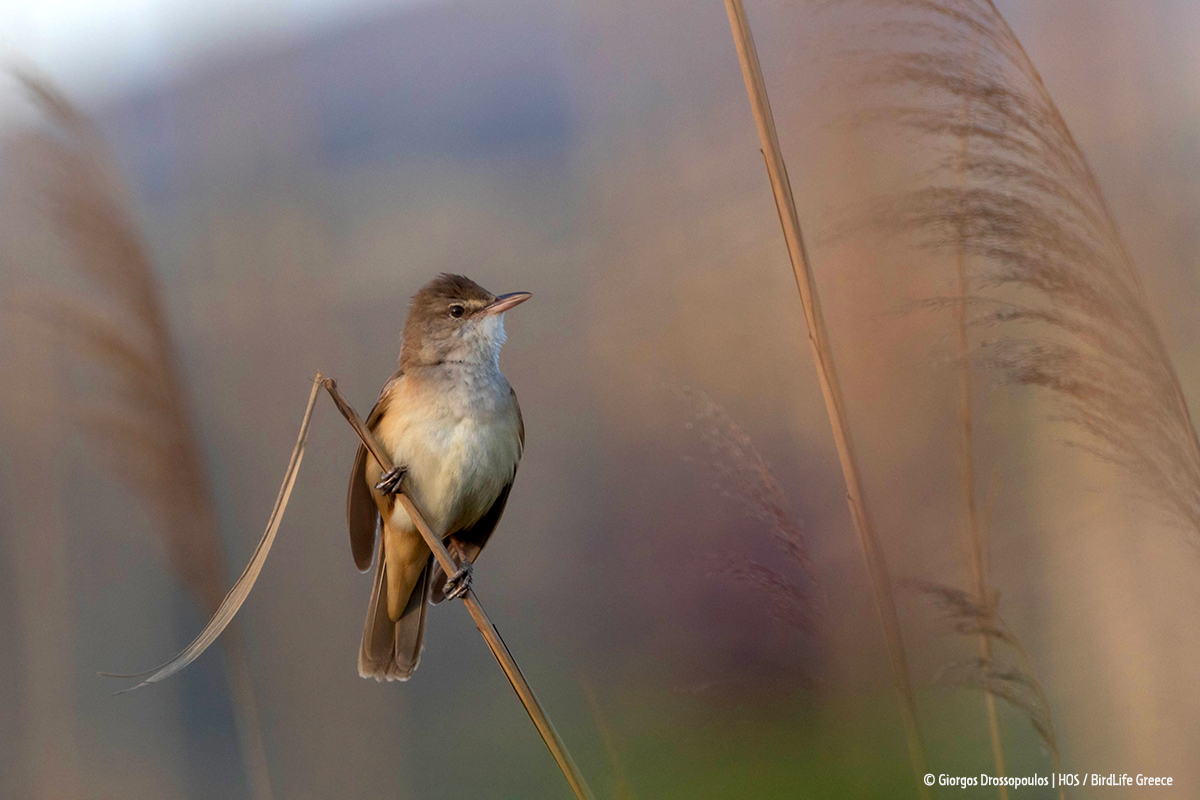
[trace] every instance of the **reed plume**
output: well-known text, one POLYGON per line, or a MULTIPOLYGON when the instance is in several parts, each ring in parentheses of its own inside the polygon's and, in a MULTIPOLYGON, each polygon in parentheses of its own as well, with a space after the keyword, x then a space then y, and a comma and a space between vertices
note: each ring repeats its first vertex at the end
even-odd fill
POLYGON ((748 516, 766 529, 777 549, 802 570, 805 581, 795 580, 773 567, 735 553, 724 553, 719 556, 717 572, 758 591, 769 603, 767 609, 776 620, 801 633, 811 636, 819 627, 819 615, 809 586, 816 586, 816 576, 802 529, 789 510, 787 501, 769 465, 761 455, 749 436, 725 410, 700 389, 685 386, 677 392, 688 405, 690 418, 685 427, 696 432, 707 451, 705 465, 714 474, 714 488, 719 494, 736 502, 748 516))
MULTIPOLYGON (((175 573, 206 613, 215 609, 224 595, 225 573, 215 508, 200 445, 190 424, 191 416, 153 266, 122 191, 119 173, 101 139, 88 120, 46 82, 28 75, 16 76, 50 126, 21 134, 22 153, 40 169, 42 194, 55 231, 67 245, 68 261, 87 280, 86 294, 39 292, 21 300, 24 310, 48 324, 61 341, 110 379, 113 399, 105 405, 75 406, 67 410, 99 443, 97 451, 155 512, 162 548, 175 573)), ((227 662, 241 752, 256 799, 265 800, 271 791, 248 658, 241 638, 227 639, 227 662)))
MULTIPOLYGON (((1028 720, 1049 751, 1055 773, 1062 772, 1061 752, 1054 726, 1049 698, 1038 678, 1032 661, 1019 639, 996 612, 994 601, 985 601, 967 592, 940 584, 925 582, 909 582, 910 586, 934 601, 946 615, 957 632, 965 636, 986 638, 990 645, 987 653, 974 659, 950 664, 940 672, 939 682, 980 690, 987 696, 1000 698, 1022 713, 1028 720), (1002 657, 993 651, 1005 651, 1007 657, 1002 657)), ((1059 797, 1065 797, 1064 790, 1059 786, 1059 797)))
MULTIPOLYGON (((998 613, 999 594, 989 583, 987 564, 990 516, 998 485, 995 481, 982 510, 971 499, 966 540, 972 551, 972 570, 976 592, 971 592, 935 582, 905 581, 905 585, 927 597, 946 614, 958 634, 976 639, 980 655, 973 659, 952 663, 943 668, 935 682, 979 691, 984 695, 994 760, 998 777, 1006 774, 995 699, 1003 700, 1025 716, 1046 747, 1056 773, 1062 771, 1061 751, 1053 723, 1052 707, 1032 660, 1019 638, 998 613)), ((970 431, 970 402, 961 405, 967 416, 963 428, 970 431)), ((974 495, 975 487, 964 480, 964 488, 974 495)), ((961 440, 965 449, 972 441, 966 434, 961 440)), ((1002 798, 1008 797, 1007 787, 997 788, 1002 798)), ((966 468, 963 477, 973 476, 973 468, 966 468)), ((1061 785, 1058 790, 1060 798, 1066 797, 1061 785)))
MULTIPOLYGON (((922 588, 951 613, 959 630, 981 639, 981 657, 951 670, 955 681, 985 690, 1022 710, 1046 743, 1058 769, 1059 757, 1047 697, 1019 640, 998 618, 986 570, 986 547, 974 519, 973 452, 970 421, 970 362, 992 370, 1006 383, 1046 390, 1056 420, 1069 423, 1070 442, 1121 469, 1138 495, 1200 543, 1200 448, 1180 384, 1149 306, 1138 272, 1095 176, 1019 40, 990 0, 866 0, 863 4, 882 13, 878 28, 888 34, 888 48, 866 56, 866 84, 890 92, 896 103, 870 111, 867 119, 900 124, 937 160, 918 188, 878 204, 871 217, 897 233, 915 235, 927 251, 954 253, 958 294, 932 303, 955 308, 962 371, 962 433, 973 554, 974 594, 930 583, 922 588), (971 350, 967 343, 967 324, 1002 334, 997 342, 971 350), (989 650, 1000 644, 1017 654, 1017 666, 1001 667, 989 650)), ((1001 758, 992 715, 994 753, 1001 758)))
POLYGON ((1017 37, 990 0, 867 0, 867 4, 888 13, 887 28, 911 39, 912 49, 901 46, 869 56, 867 81, 904 97, 873 116, 895 121, 918 136, 929 150, 942 156, 925 185, 880 206, 878 218, 896 230, 918 234, 924 247, 940 252, 961 247, 973 262, 960 299, 972 308, 971 323, 1003 331, 1001 339, 976 351, 979 361, 1012 384, 1040 388, 1054 401, 1054 418, 1072 425, 1072 442, 1122 470, 1137 493, 1200 545, 1200 444, 1175 370, 1149 307, 1139 273, 1092 170, 1017 37), (956 112, 969 103, 969 117, 956 112))

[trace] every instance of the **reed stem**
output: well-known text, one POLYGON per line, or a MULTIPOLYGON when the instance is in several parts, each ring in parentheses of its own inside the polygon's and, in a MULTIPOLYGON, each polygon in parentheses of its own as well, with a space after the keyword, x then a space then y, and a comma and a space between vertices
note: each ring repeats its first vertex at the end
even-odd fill
MULTIPOLYGON (((964 236, 960 233, 955 251, 956 300, 954 305, 959 368, 960 417, 960 440, 962 472, 961 488, 966 517, 966 529, 975 595, 986 616, 981 622, 981 629, 990 628, 995 611, 987 560, 987 548, 980 525, 976 496, 975 452, 973 422, 973 387, 967 312, 969 285, 967 273, 967 257, 964 236)), ((993 759, 997 777, 1006 776, 1006 767, 999 724, 996 699, 992 692, 985 689, 983 693, 993 759)), ((959 191, 965 190, 970 139, 964 132, 960 138, 960 157, 956 172, 959 191)), ((980 657, 988 664, 992 664, 993 650, 991 637, 982 629, 978 637, 980 657)), ((963 102, 963 131, 967 130, 970 124, 971 104, 968 96, 963 102)), ((1007 787, 1002 785, 998 787, 1000 800, 1008 800, 1007 787)))
POLYGON ((724 0, 728 15, 779 216, 807 322, 808 334, 847 489, 847 500, 860 540, 887 643, 894 686, 905 731, 911 766, 921 798, 931 798, 931 793, 923 780, 928 771, 926 752, 916 717, 915 706, 889 574, 884 555, 869 514, 863 484, 815 282, 811 272, 792 193, 748 19, 741 0, 724 0))
MULTIPOLYGON (((592 795, 572 758, 499 633, 486 614, 473 591, 470 587, 461 598, 490 650, 502 669, 576 796, 580 800, 592 800, 592 795)), ((385 473, 395 466, 378 444, 359 416, 341 394, 334 380, 318 374, 316 381, 326 389, 339 410, 385 473)), ((430 527, 401 484, 401 492, 395 497, 413 521, 446 575, 454 575, 459 568, 442 541, 430 527)))

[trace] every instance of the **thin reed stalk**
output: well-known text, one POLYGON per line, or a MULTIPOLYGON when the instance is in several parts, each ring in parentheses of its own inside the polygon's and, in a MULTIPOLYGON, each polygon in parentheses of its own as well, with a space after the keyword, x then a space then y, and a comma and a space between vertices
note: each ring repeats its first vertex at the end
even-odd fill
MULTIPOLYGON (((978 516, 973 419, 973 382, 970 343, 968 331, 968 296, 970 287, 967 270, 967 253, 960 234, 954 254, 955 276, 957 293, 954 304, 959 386, 961 490, 966 519, 966 538, 970 556, 975 593, 987 618, 982 621, 986 626, 995 610, 994 593, 990 586, 988 545, 984 542, 978 516)), ((1005 760, 995 696, 989 691, 984 691, 983 696, 995 771, 998 777, 1006 776, 1005 760)), ((961 149, 956 178, 960 189, 965 189, 970 140, 966 127, 971 117, 971 97, 963 99, 963 131, 960 137, 961 149)), ((982 631, 978 637, 980 657, 990 663, 993 656, 991 638, 982 631)), ((998 792, 1001 800, 1008 800, 1007 786, 999 785, 998 792)))
MULTIPOLYGON (((982 599, 984 613, 990 617, 994 610, 994 592, 991 587, 986 553, 987 547, 983 541, 979 523, 976 498, 975 455, 972 404, 972 381, 967 330, 967 318, 965 292, 965 254, 960 250, 955 258, 960 295, 955 305, 956 328, 959 356, 960 424, 960 443, 962 466, 961 488, 966 517, 966 535, 971 561, 973 583, 976 595, 982 599)), ((997 777, 1006 775, 1005 761, 995 699, 991 692, 984 692, 984 701, 994 764, 997 777)), ((978 639, 980 657, 989 662, 992 658, 991 638, 980 632, 978 639)), ((1007 786, 998 787, 1001 800, 1008 800, 1007 786)))
POLYGON ((616 800, 634 800, 634 796, 624 769, 616 736, 604 713, 591 681, 586 675, 580 673, 579 682, 588 702, 593 719, 601 735, 603 744, 614 772, 616 800))
MULTIPOLYGON (((592 795, 572 758, 516 662, 475 595, 473 588, 469 588, 461 598, 493 655, 502 669, 576 796, 580 800, 591 800, 592 795)), ((318 375, 317 380, 328 392, 342 414, 379 465, 383 473, 387 473, 395 466, 357 414, 337 389, 335 381, 318 375)), ((397 501, 404 509, 416 526, 446 575, 454 575, 458 566, 440 538, 431 528, 402 485, 400 494, 396 495, 397 501)))
POLYGON ((725 0, 726 7, 781 224, 804 310, 812 352, 841 463, 851 515, 858 532, 887 644, 894 686, 904 726, 911 768, 921 797, 928 798, 932 795, 923 780, 928 771, 926 753, 916 716, 914 700, 891 582, 883 551, 872 523, 833 357, 814 279, 810 269, 795 205, 748 19, 741 0, 725 0))

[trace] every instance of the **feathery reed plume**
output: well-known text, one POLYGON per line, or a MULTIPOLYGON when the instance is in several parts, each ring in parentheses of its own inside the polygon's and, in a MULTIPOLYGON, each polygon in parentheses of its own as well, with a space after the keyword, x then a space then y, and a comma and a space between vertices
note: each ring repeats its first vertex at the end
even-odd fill
POLYGON ((1028 333, 982 348, 980 360, 1013 384, 1046 389, 1056 405, 1055 418, 1070 423, 1078 433, 1074 443, 1119 468, 1132 480, 1135 491, 1200 544, 1200 444, 1177 376, 1148 305, 1139 274, 1093 172, 1018 39, 990 0, 863 0, 895 14, 889 26, 915 39, 915 47, 870 55, 868 83, 903 92, 905 99, 881 113, 920 135, 924 144, 945 156, 926 185, 888 203, 878 218, 898 230, 916 232, 930 250, 960 247, 979 263, 962 294, 974 311, 973 324, 1023 328, 1028 333), (961 139, 970 140, 970 150, 957 157, 953 150, 961 139), (950 177, 959 162, 968 180, 960 184, 950 177), (973 112, 965 119, 954 111, 969 101, 973 112))
POLYGON ((886 29, 912 38, 911 45, 869 56, 867 83, 902 92, 905 99, 875 115, 916 132, 940 157, 926 185, 878 207, 875 219, 897 230, 917 232, 926 248, 953 252, 957 295, 947 300, 954 310, 959 366, 962 483, 974 593, 929 583, 918 587, 952 614, 959 632, 978 636, 980 658, 948 670, 956 683, 983 689, 996 770, 1005 771, 994 696, 1022 710, 1048 746, 1057 771, 1061 765, 1048 699, 1019 640, 999 619, 988 573, 986 534, 976 506, 969 325, 1027 324, 1035 329, 1031 339, 1009 338, 986 350, 980 360, 1013 383, 1050 388, 1063 418, 1089 434, 1083 445, 1144 481, 1166 473, 1185 478, 1192 490, 1169 490, 1161 498, 1178 518, 1196 520, 1200 468, 1195 437, 1177 380, 1145 301, 1140 281, 1092 172, 1019 41, 990 0, 884 0, 868 4, 893 12, 886 29), (993 647, 1004 644, 1019 656, 1019 667, 998 667, 993 647), (1152 441, 1142 441, 1151 427, 1167 434, 1152 441), (968 258, 978 259, 978 270, 968 269, 968 258))
POLYGON ((742 0, 725 0, 726 8, 781 225, 805 315, 812 352, 841 464, 847 491, 847 500, 863 551, 875 601, 886 640, 892 677, 904 729, 911 767, 919 795, 927 799, 932 794, 924 782, 928 760, 916 716, 915 705, 889 571, 865 497, 865 491, 817 290, 802 235, 791 187, 779 142, 753 37, 742 0))
MULTIPOLYGON (((1024 714, 1047 748, 1056 773, 1062 771, 1061 757, 1048 697, 1037 677, 1032 661, 1020 641, 996 613, 994 602, 985 601, 967 592, 936 583, 909 581, 907 585, 928 597, 945 613, 956 631, 965 636, 985 637, 997 648, 1005 648, 1015 659, 1015 663, 1004 663, 989 650, 988 655, 948 665, 939 676, 939 682, 980 690, 986 695, 1000 698, 1024 714)), ((1065 797, 1064 790, 1059 786, 1059 796, 1065 797)))
MULTIPOLYGON (((815 586, 816 578, 806 542, 800 527, 789 512, 787 502, 770 467, 742 428, 701 389, 684 386, 676 392, 690 407, 690 418, 684 428, 696 431, 709 453, 705 464, 715 473, 715 488, 723 496, 735 500, 751 518, 765 526, 777 548, 797 563, 804 573, 808 583, 815 586)), ((756 589, 770 601, 769 611, 777 620, 809 636, 817 630, 819 612, 815 611, 811 592, 800 583, 769 566, 736 554, 721 554, 717 572, 756 589)))
MULTIPOLYGON (((90 282, 87 297, 45 293, 25 299, 25 310, 49 324, 59 337, 88 362, 101 367, 113 382, 115 399, 106 407, 71 408, 78 420, 104 443, 103 453, 124 480, 154 509, 160 528, 162 546, 173 569, 206 612, 215 608, 222 599, 225 576, 215 510, 199 444, 192 430, 186 392, 180 378, 152 264, 120 188, 119 175, 102 140, 86 118, 44 81, 27 75, 16 76, 54 129, 23 134, 26 153, 33 154, 44 173, 44 190, 54 228, 70 247, 71 262, 90 282)), ((272 796, 247 653, 240 637, 227 639, 227 661, 241 751, 255 797, 264 800, 272 796)))

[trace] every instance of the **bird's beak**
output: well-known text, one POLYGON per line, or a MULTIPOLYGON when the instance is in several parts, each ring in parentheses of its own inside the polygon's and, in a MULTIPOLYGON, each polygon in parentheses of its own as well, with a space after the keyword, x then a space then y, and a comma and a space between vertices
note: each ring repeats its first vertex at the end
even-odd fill
POLYGON ((494 301, 482 309, 482 315, 492 315, 502 313, 520 304, 529 299, 532 295, 528 292, 515 292, 502 295, 496 297, 494 301))

